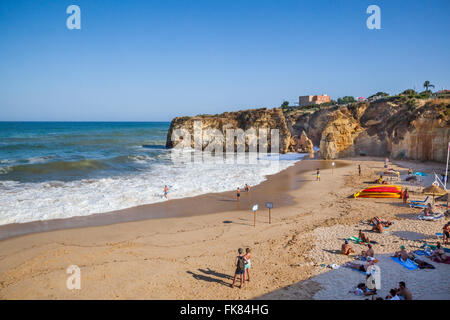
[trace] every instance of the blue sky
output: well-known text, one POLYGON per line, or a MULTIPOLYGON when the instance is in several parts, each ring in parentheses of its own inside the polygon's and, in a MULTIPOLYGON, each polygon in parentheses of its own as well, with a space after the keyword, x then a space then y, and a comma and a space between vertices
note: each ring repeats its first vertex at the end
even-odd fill
POLYGON ((0 120, 101 121, 169 121, 176 116, 217 113, 248 108, 279 106, 283 100, 297 101, 299 95, 325 93, 334 98, 347 95, 367 96, 381 90, 394 94, 408 88, 420 89, 424 81, 428 80, 439 88, 450 88, 450 60, 449 21, 450 0, 419 1, 407 0, 370 1, 358 0, 303 1, 299 0, 182 0, 114 1, 98 0, 44 1, 0 0, 0 120), (81 30, 67 30, 66 25, 66 7, 76 3, 81 9, 81 30), (371 3, 381 7, 381 30, 368 30, 366 9, 371 3))

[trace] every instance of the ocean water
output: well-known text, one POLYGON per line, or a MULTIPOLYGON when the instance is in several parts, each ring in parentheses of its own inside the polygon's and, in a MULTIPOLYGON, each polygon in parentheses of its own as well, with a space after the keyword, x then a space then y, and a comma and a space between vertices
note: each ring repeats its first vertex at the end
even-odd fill
POLYGON ((82 216, 127 208, 166 200, 163 196, 164 185, 168 185, 170 199, 194 196, 211 192, 219 192, 233 190, 246 183, 253 186, 265 180, 267 175, 273 174, 292 165, 305 155, 299 154, 282 155, 280 159, 269 157, 257 157, 255 162, 218 161, 216 157, 204 153, 199 161, 186 161, 186 154, 190 159, 191 150, 183 150, 183 161, 174 161, 174 153, 182 152, 165 149, 166 136, 170 123, 166 122, 127 123, 89 122, 0 122, 0 224, 21 223, 32 221, 82 216))

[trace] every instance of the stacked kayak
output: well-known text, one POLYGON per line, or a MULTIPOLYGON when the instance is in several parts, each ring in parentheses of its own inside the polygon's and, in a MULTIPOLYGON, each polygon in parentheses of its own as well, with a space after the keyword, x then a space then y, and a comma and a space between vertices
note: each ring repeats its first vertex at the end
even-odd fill
POLYGON ((362 190, 354 194, 355 199, 356 198, 401 198, 402 191, 401 190, 401 186, 397 185, 375 185, 377 186, 372 186, 362 190))

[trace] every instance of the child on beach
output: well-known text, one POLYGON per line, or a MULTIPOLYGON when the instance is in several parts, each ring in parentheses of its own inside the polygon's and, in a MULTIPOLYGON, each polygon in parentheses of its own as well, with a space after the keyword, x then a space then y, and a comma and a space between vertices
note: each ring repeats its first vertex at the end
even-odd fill
POLYGON ((250 281, 250 275, 249 271, 251 267, 251 250, 250 248, 246 248, 246 250, 245 259, 247 263, 246 263, 244 268, 245 272, 244 277, 244 279, 246 275, 247 282, 248 281, 250 281))
POLYGON ((164 196, 167 200, 168 196, 167 197, 168 194, 168 189, 167 185, 165 185, 164 190, 164 196))
POLYGON ((245 184, 245 188, 244 186, 246 192, 249 192, 250 190, 250 186, 247 184, 245 184))
POLYGON ((242 248, 238 248, 238 255, 235 260, 235 268, 236 266, 233 282, 230 288, 234 288, 235 283, 238 276, 240 277, 240 287, 241 289, 244 285, 245 277, 245 266, 246 262, 244 253, 242 248))
POLYGON ((321 169, 317 168, 316 177, 316 181, 320 181, 320 170, 321 169))
POLYGON ((238 186, 237 191, 237 195, 236 193, 237 199, 238 202, 240 199, 240 189, 238 186))

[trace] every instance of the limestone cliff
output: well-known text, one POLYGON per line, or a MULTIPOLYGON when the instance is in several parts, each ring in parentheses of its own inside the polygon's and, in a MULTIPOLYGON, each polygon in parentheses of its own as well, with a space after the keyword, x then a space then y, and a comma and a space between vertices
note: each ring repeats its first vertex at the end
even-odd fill
MULTIPOLYGON (((271 109, 259 109, 225 113, 219 115, 176 118, 172 121, 169 131, 166 147, 173 147, 177 142, 171 140, 172 132, 176 129, 184 128, 192 134, 195 121, 202 120, 202 129, 216 129, 224 133, 226 128, 241 129, 245 130, 263 128, 279 129, 280 152, 313 152, 313 145, 321 147, 319 154, 321 158, 328 159, 357 155, 389 156, 395 158, 441 161, 446 161, 448 140, 450 142, 449 119, 450 99, 422 100, 412 100, 405 97, 392 97, 374 102, 355 103, 347 106, 334 106, 323 108, 301 109, 297 108, 283 111, 279 108, 271 109)), ((211 141, 209 137, 203 133, 203 148, 207 147, 206 141, 211 141)), ((267 144, 269 148, 271 143, 269 134, 267 144)), ((246 151, 249 145, 246 140, 246 151)))

